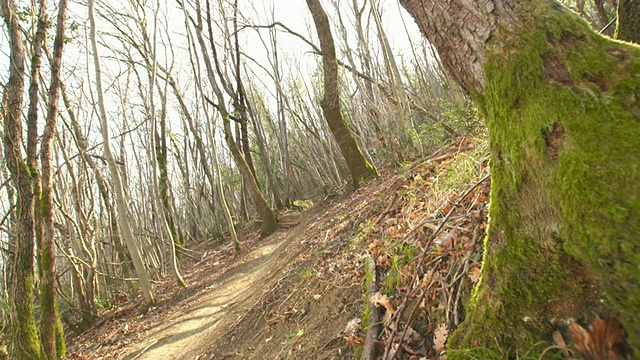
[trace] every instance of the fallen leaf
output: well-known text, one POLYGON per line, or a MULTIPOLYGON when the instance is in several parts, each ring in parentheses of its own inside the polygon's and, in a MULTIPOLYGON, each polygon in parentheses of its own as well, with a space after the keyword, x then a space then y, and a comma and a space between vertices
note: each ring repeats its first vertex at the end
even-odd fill
POLYGON ((621 325, 616 318, 612 317, 603 320, 596 316, 588 331, 578 324, 574 322, 570 324, 569 331, 572 339, 576 348, 589 359, 594 360, 624 360, 626 345, 624 341, 625 332, 621 325))
POLYGON ((386 269, 390 267, 391 265, 390 259, 389 259, 388 255, 384 254, 380 254, 382 255, 377 256, 375 261, 376 263, 376 267, 383 269, 386 269))
POLYGON ((347 324, 343 333, 344 333, 345 338, 350 337, 357 336, 357 334, 360 329, 362 320, 359 318, 352 318, 347 324))
POLYGON ((379 307, 385 307, 386 311, 382 319, 384 324, 388 324, 388 323, 396 310, 390 299, 389 299, 387 295, 382 294, 379 292, 370 297, 370 301, 374 306, 379 307))
POLYGON ((450 211, 452 207, 451 204, 447 203, 443 209, 443 212, 446 214, 450 212, 448 211, 450 211))
POLYGON ((448 338, 448 330, 445 324, 441 324, 435 329, 434 334, 434 338, 433 343, 436 353, 436 354, 440 354, 441 352, 445 350, 445 345, 448 338))
POLYGON ((471 280, 471 281, 474 285, 479 279, 481 275, 481 271, 479 266, 475 266, 477 267, 473 267, 469 272, 468 275, 471 280))
POLYGON ((378 292, 371 296, 370 301, 373 304, 378 307, 383 306, 389 312, 395 313, 395 309, 393 305, 387 295, 378 292))
POLYGON ((434 243, 438 245, 443 246, 450 245, 450 243, 454 236, 454 232, 442 232, 434 239, 434 243))
POLYGON ((564 355, 566 359, 571 359, 571 352, 567 349, 567 345, 562 335, 559 331, 555 331, 552 336, 555 345, 562 349, 564 355))
POLYGON ((406 331, 404 339, 410 346, 412 346, 418 343, 422 340, 422 336, 410 326, 406 329, 406 331))

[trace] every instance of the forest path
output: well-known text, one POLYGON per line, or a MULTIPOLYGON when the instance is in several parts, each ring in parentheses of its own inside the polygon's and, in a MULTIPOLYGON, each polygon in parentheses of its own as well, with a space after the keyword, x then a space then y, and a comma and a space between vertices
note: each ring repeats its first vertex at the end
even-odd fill
POLYGON ((132 360, 137 359, 194 359, 200 354, 203 348, 211 347, 215 341, 228 331, 229 326, 240 316, 251 308, 264 292, 272 288, 279 277, 280 270, 301 254, 304 248, 300 238, 303 232, 314 219, 315 210, 310 210, 304 217, 301 224, 288 230, 280 230, 264 240, 258 247, 247 253, 238 261, 238 265, 223 274, 218 280, 208 287, 204 295, 198 298, 195 306, 187 307, 153 327, 140 337, 141 341, 127 350, 124 359, 132 360))

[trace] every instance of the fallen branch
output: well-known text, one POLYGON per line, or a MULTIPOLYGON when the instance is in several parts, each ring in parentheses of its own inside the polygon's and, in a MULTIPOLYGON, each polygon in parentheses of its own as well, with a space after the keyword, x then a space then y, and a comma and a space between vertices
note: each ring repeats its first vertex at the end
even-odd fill
POLYGON ((369 309, 368 330, 366 335, 361 360, 372 360, 376 359, 376 349, 375 342, 379 335, 381 329, 380 318, 380 312, 376 305, 373 304, 370 300, 373 295, 377 293, 377 281, 375 261, 369 253, 367 256, 366 266, 368 267, 367 272, 371 275, 371 279, 368 285, 368 298, 367 305, 369 309))

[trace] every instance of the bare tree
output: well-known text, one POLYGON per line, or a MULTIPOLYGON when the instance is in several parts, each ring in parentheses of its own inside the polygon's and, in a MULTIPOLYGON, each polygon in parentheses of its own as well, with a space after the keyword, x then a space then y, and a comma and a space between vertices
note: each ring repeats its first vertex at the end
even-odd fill
POLYGON ((58 8, 56 31, 53 47, 53 56, 51 64, 51 83, 48 94, 47 113, 46 121, 41 142, 42 192, 39 209, 43 228, 42 238, 38 245, 41 280, 40 292, 41 314, 40 332, 43 349, 43 358, 48 359, 62 358, 65 354, 65 343, 62 324, 58 315, 55 286, 56 276, 55 260, 56 256, 55 245, 54 202, 52 156, 53 141, 58 119, 58 104, 60 96, 61 82, 60 76, 65 36, 67 9, 67 0, 60 0, 58 8))
POLYGON ((214 104, 222 119, 225 140, 232 155, 235 163, 242 176, 244 182, 251 197, 262 222, 261 236, 265 237, 274 232, 277 227, 277 221, 275 213, 264 197, 260 189, 253 173, 234 138, 231 123, 231 115, 227 109, 226 102, 223 91, 218 84, 218 80, 227 89, 231 88, 222 73, 217 56, 217 51, 212 36, 212 23, 209 6, 207 6, 207 21, 209 36, 209 46, 207 46, 203 32, 203 16, 200 1, 195 1, 196 14, 195 19, 187 14, 186 8, 181 4, 186 16, 190 21, 195 30, 195 34, 203 59, 208 80, 215 97, 216 102, 214 104), (208 54, 211 50, 211 56, 208 54))
POLYGON ((101 127, 105 156, 113 182, 118 212, 118 220, 121 232, 133 261, 144 298, 149 306, 153 305, 155 301, 151 285, 137 245, 135 241, 127 213, 128 209, 125 200, 125 195, 119 170, 110 148, 109 139, 108 119, 102 86, 102 78, 100 61, 97 42, 95 15, 95 0, 89 0, 90 38, 93 52, 94 68, 96 80, 96 93, 101 123, 101 127))
POLYGON ((307 0, 307 4, 313 17, 321 44, 323 62, 324 84, 324 95, 321 104, 325 118, 340 148, 342 154, 348 166, 354 186, 359 186, 366 181, 378 176, 377 170, 364 157, 352 134, 346 125, 341 113, 338 74, 338 67, 333 39, 327 15, 321 5, 319 0, 307 0))

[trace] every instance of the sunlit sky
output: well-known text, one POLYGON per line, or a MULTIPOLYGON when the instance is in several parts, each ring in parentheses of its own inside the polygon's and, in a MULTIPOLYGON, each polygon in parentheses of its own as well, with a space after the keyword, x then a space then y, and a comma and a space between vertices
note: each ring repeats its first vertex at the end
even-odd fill
MULTIPOLYGON (((254 1, 240 0, 239 4, 242 14, 256 24, 265 25, 271 23, 271 9, 274 9, 275 21, 281 22, 290 28, 317 43, 317 38, 305 0, 274 0, 254 1)), ((409 46, 407 32, 416 41, 421 38, 416 25, 396 0, 381 0, 379 7, 387 35, 396 54, 407 53, 409 46)), ((309 46, 293 36, 282 33, 277 37, 285 52, 282 57, 313 62, 317 61, 316 56, 309 53, 309 46)), ((266 51, 253 30, 246 28, 241 36, 245 36, 241 45, 244 51, 258 59, 264 57, 266 51)), ((8 41, 4 22, 2 22, 2 33, 0 37, 0 81, 6 82, 8 74, 8 41)), ((169 0, 166 4, 169 14, 169 22, 172 29, 176 34, 185 34, 182 13, 177 4, 169 0)), ((81 25, 81 29, 86 23, 87 9, 84 1, 80 2, 71 1, 70 6, 70 15, 69 26, 81 25)), ((78 51, 74 51, 73 46, 68 45, 64 64, 73 68, 75 63, 84 62, 86 54, 78 51)), ((339 0, 332 0, 338 2, 343 10, 345 25, 349 27, 351 1, 339 0)), ((331 1, 325 1, 323 5, 333 22, 335 35, 336 23, 334 6, 331 1)), ((127 0, 118 0, 107 2, 115 7, 127 5, 127 0)), ((67 35, 71 36, 79 33, 68 30, 67 35)), ((341 45, 337 44, 339 58, 341 45)), ((265 38, 268 30, 262 30, 265 38)), ((151 5, 156 1, 150 0, 151 5)))

